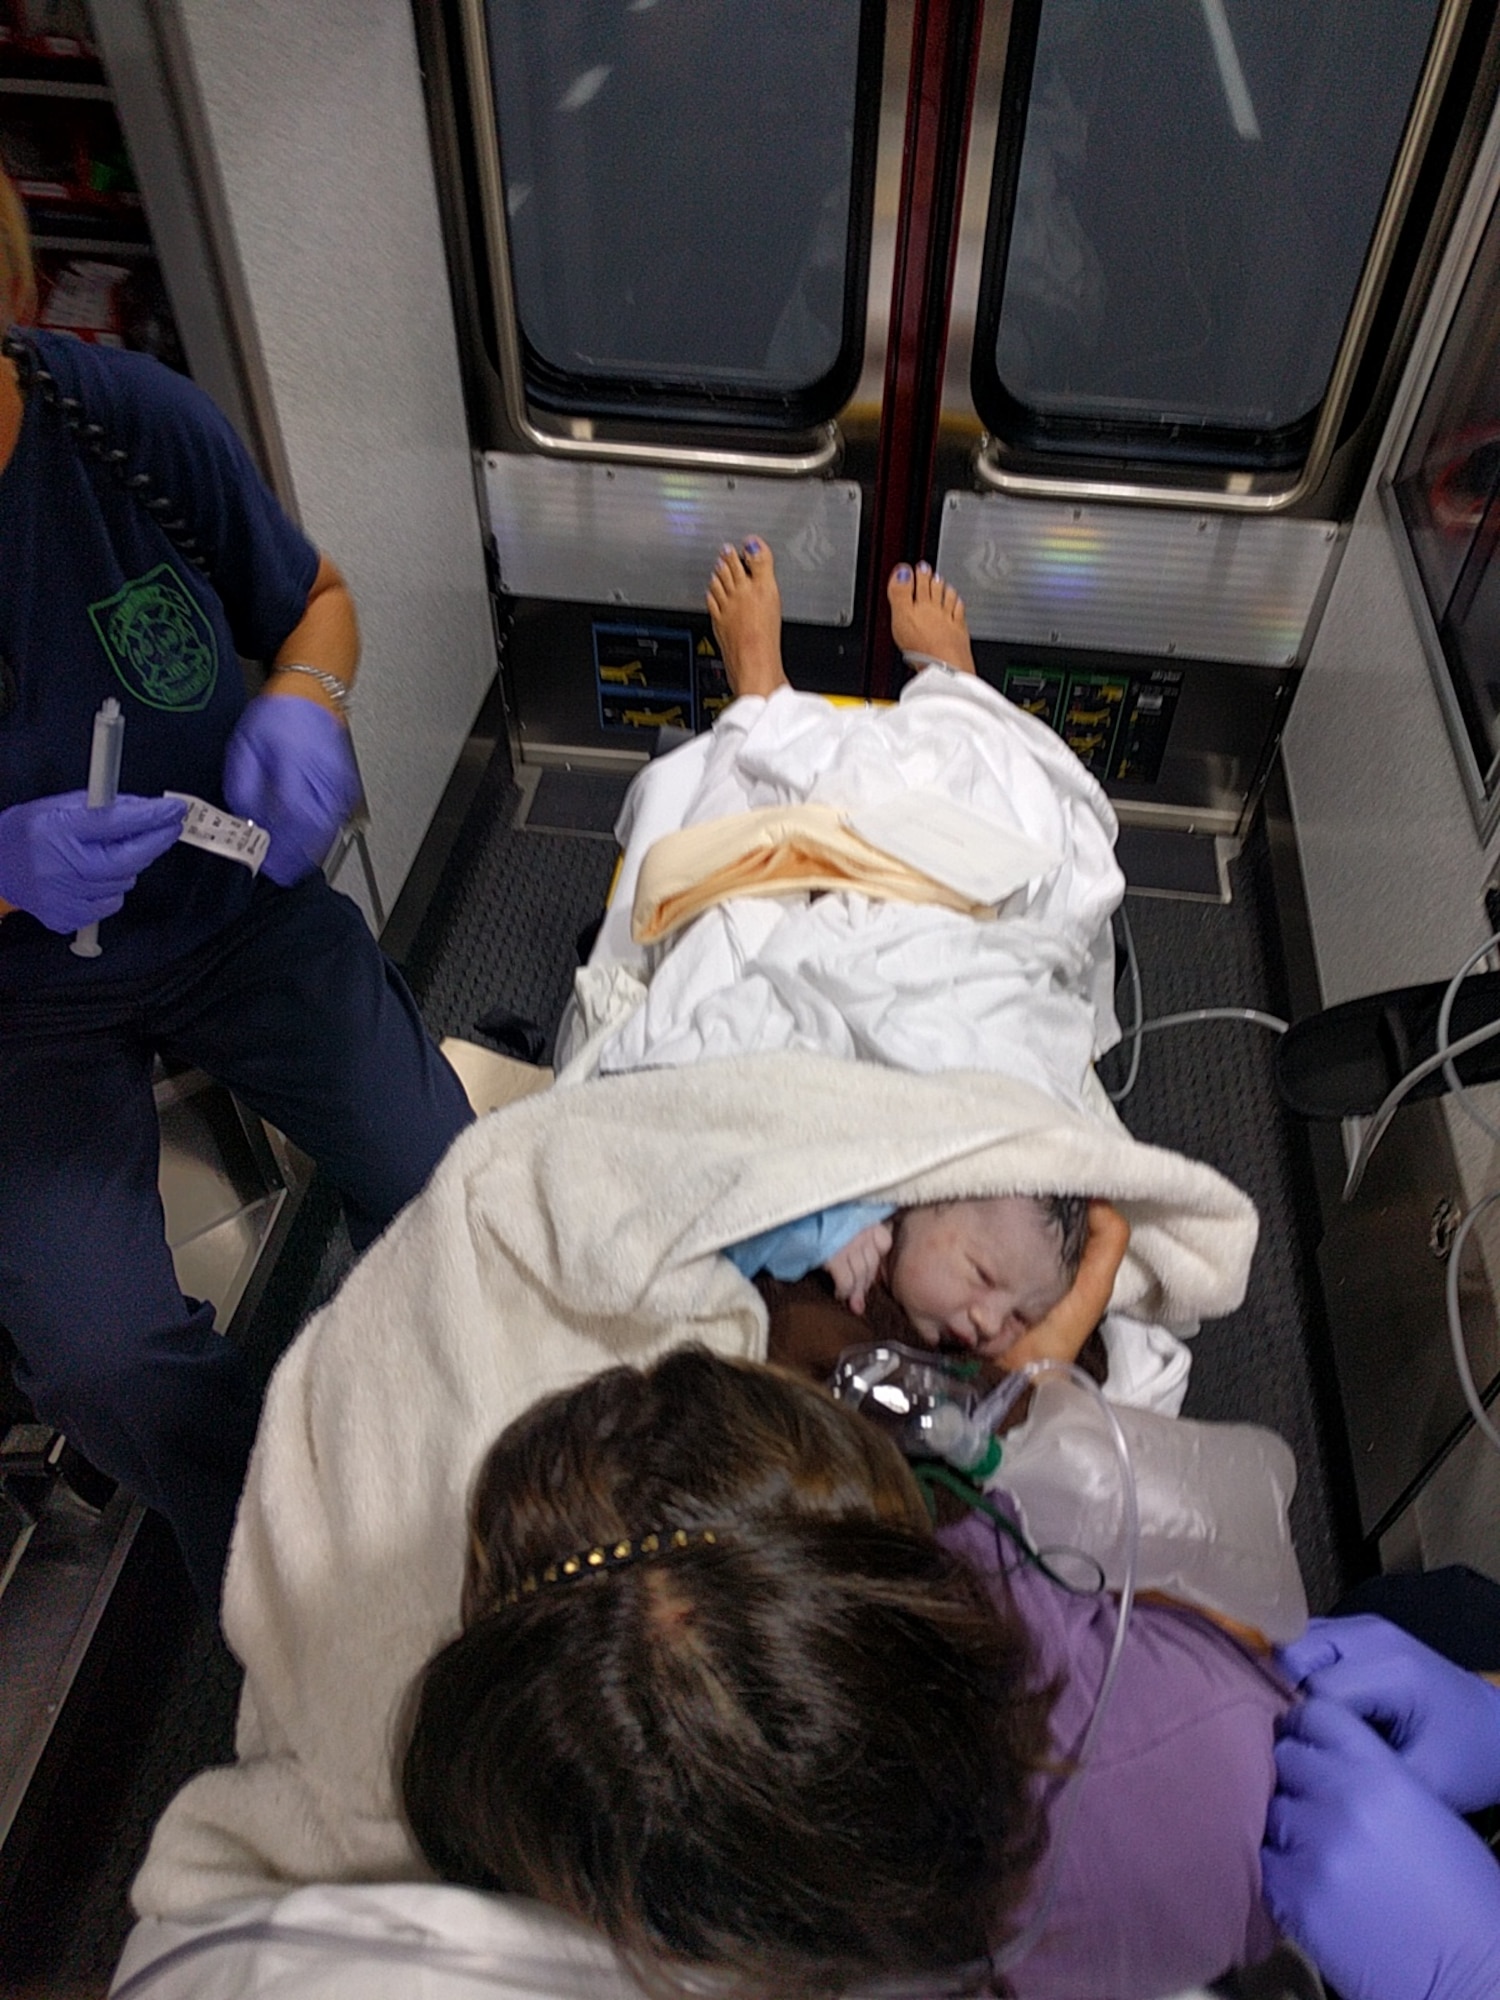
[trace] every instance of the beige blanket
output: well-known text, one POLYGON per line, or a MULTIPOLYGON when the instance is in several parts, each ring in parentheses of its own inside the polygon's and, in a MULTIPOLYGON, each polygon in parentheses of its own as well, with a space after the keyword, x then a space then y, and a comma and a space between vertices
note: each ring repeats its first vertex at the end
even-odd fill
POLYGON ((874 846, 850 829, 832 807, 815 803, 771 806, 685 827, 657 839, 641 863, 632 909, 631 937, 638 944, 657 943, 712 906, 735 897, 776 897, 799 893, 855 890, 878 900, 935 905, 974 916, 994 914, 991 905, 979 903, 874 846))
POLYGON ((142 1914, 174 1914, 303 1882, 413 1878, 423 1872, 397 1817, 391 1774, 392 1732, 411 1676, 456 1628, 468 1487, 497 1431, 539 1396, 621 1360, 644 1362, 686 1339, 749 1358, 763 1353, 765 1314, 757 1293, 716 1249, 831 1202, 881 1192, 900 1202, 1016 1191, 1080 1191, 1111 1196, 1135 1225, 1115 1304, 1150 1317, 1180 1320, 1225 1313, 1242 1298, 1257 1228, 1252 1203, 1213 1170, 1068 1113, 1026 1086, 989 1074, 912 1075, 806 1055, 775 1055, 627 1076, 529 1098, 482 1120, 455 1144, 424 1193, 394 1223, 285 1355, 271 1385, 233 1543, 224 1598, 225 1633, 246 1669, 235 1766, 193 1779, 163 1816, 133 1894, 142 1914))

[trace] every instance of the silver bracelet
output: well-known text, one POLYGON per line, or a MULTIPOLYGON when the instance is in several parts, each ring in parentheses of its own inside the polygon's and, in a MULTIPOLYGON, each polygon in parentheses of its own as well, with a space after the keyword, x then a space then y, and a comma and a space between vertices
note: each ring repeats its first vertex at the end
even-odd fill
POLYGON ((301 662, 282 662, 274 665, 271 670, 273 674, 289 672, 308 676, 320 685, 341 714, 347 714, 353 703, 353 694, 348 684, 329 671, 301 662))

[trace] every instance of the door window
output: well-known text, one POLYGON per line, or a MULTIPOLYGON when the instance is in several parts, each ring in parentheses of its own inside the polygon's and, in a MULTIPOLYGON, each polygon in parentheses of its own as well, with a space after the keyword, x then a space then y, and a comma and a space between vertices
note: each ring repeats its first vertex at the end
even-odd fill
POLYGON ((791 429, 831 417, 851 392, 861 361, 884 7, 844 0, 486 0, 485 14, 514 292, 530 403, 562 413, 737 422, 791 429))
POLYGON ((1301 463, 1326 392, 1440 11, 1430 0, 1042 0, 1028 8, 1017 3, 991 209, 973 384, 977 409, 995 435, 1021 449, 1268 468, 1301 463))

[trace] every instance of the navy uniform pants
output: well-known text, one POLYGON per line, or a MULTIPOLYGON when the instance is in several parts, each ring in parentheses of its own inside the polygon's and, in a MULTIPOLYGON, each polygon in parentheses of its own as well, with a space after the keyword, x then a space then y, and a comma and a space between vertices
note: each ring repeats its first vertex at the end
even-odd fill
POLYGON ((247 912, 206 943, 149 978, 0 1002, 0 1320, 17 1347, 16 1381, 42 1417, 63 1430, 86 1457, 168 1518, 199 1594, 214 1607, 257 1419, 260 1394, 239 1352, 213 1328, 213 1307, 182 1297, 164 1236, 151 1065, 156 1052, 200 1066, 307 1152, 341 1190, 355 1247, 361 1250, 420 1189, 471 1113, 458 1079, 430 1041, 407 987, 375 945, 357 908, 316 874, 287 892, 261 893, 247 912))

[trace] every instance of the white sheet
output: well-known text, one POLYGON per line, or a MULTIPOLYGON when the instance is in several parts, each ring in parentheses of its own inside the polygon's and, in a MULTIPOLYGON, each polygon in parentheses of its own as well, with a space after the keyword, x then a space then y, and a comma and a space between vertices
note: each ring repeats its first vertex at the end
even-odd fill
MULTIPOLYGON (((541 1905, 432 1883, 299 1888, 286 1895, 237 1901, 203 1922, 145 1919, 132 1930, 110 1991, 112 2000, 643 2000, 643 1993, 603 1940, 541 1905)), ((1175 2000, 1213 2000, 1206 1990, 1198 1989, 1175 2000)))
POLYGON ((709 737, 678 753, 644 778, 622 821, 627 859, 594 965, 630 967, 649 982, 643 1002, 596 1052, 599 1072, 673 1066, 734 1054, 803 1049, 925 1073, 954 1068, 988 1069, 1029 1083, 1075 1109, 1096 1102, 1088 1085, 1093 1061, 1117 1040, 1109 917, 1124 889, 1114 856, 1115 816, 1100 787, 1054 733, 975 677, 930 668, 910 683, 893 709, 841 708, 789 689, 732 704, 709 737), (652 955, 622 947, 623 915, 645 848, 673 823, 692 824, 763 806, 811 800, 856 814, 926 790, 943 796, 1062 858, 1009 899, 993 921, 839 894, 768 901, 739 899, 710 910, 652 955))
POLYGON ((604 1939, 538 1903, 435 1884, 394 1883, 350 1886, 317 1885, 228 1904, 199 1922, 146 1918, 132 1930, 109 1992, 119 2000, 347 2000, 570 2000, 641 2000, 641 1992, 604 1939))

